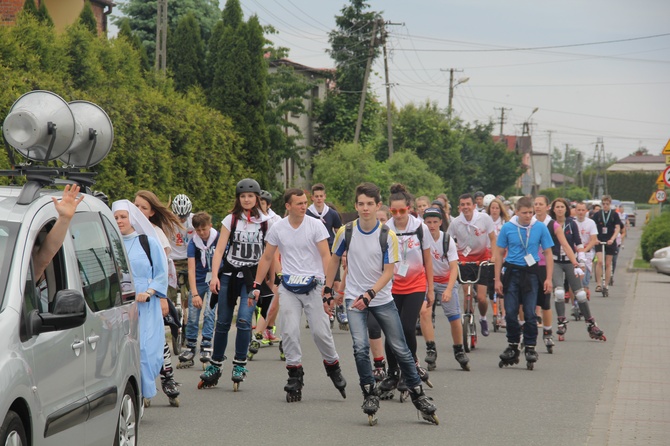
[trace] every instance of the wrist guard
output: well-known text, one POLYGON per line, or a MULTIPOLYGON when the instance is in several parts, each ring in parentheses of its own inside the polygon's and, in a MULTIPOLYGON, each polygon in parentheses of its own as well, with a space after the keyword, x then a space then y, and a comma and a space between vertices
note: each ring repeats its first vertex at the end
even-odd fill
MULTIPOLYGON (((366 307, 369 307, 369 304, 371 299, 368 299, 365 295, 364 293, 357 298, 363 300, 364 303, 366 307)), ((366 292, 367 294, 367 291, 366 292)))
MULTIPOLYGON (((369 289, 365 292, 370 296, 370 300, 371 300, 376 296, 376 292, 372 289, 369 289)), ((367 307, 367 304, 366 305, 367 307)))
POLYGON ((327 303, 329 306, 334 299, 331 294, 331 296, 327 298, 324 296, 322 299, 323 303, 327 303))
POLYGON ((332 296, 333 295, 333 291, 332 287, 325 286, 323 290, 323 294, 325 295, 328 294, 332 296))
POLYGON ((274 285, 280 285, 282 280, 282 274, 280 273, 275 274, 274 285))

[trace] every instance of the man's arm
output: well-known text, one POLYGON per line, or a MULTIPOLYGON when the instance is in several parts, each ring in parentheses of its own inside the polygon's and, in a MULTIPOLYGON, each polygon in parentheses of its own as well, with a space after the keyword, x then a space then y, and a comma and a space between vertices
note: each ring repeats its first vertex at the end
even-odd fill
POLYGON ((551 293, 553 286, 552 280, 553 274, 553 268, 554 264, 552 251, 551 248, 548 248, 543 251, 545 257, 546 265, 546 269, 547 277, 544 284, 544 294, 551 293))
POLYGON ((220 285, 217 272, 219 271, 225 250, 228 244, 230 232, 222 223, 218 242, 211 260, 212 273, 212 277, 210 281, 210 289, 212 293, 218 293, 220 289, 220 285))
MULTIPOLYGON (((500 296, 503 296, 503 287, 501 279, 502 261, 494 262, 494 268, 495 280, 494 285, 496 293, 500 296)), ((502 259, 502 253, 503 249, 496 245, 493 245, 493 258, 502 259)))
POLYGON ((493 249, 495 246, 496 248, 497 238, 495 232, 496 231, 493 231, 489 233, 490 244, 492 248, 492 252, 491 262, 496 263, 498 263, 497 258, 498 260, 499 256, 497 253, 497 250, 493 249))
POLYGON ((189 286, 191 291, 192 299, 192 303, 195 308, 202 308, 202 297, 198 293, 195 276, 196 268, 196 261, 194 257, 188 257, 187 261, 188 267, 188 274, 189 286))

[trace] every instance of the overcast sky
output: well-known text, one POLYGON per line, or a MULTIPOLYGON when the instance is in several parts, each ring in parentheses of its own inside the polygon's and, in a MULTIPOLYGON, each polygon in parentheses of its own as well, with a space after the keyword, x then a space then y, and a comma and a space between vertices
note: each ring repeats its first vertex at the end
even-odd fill
MULTIPOLYGON (((455 75, 456 80, 470 78, 455 88, 453 111, 467 122, 499 122, 502 107, 506 107, 504 134, 521 134, 521 125, 537 106, 538 110, 531 119, 535 151, 548 151, 550 131, 551 146, 563 149, 567 143, 592 157, 597 137, 603 137, 605 151, 621 158, 644 146, 652 153, 659 154, 670 137, 670 0, 564 0, 560 1, 512 0, 369 0, 371 9, 382 13, 384 19, 401 25, 389 25, 390 73, 393 100, 397 106, 434 100, 446 108, 448 100, 449 68, 464 70, 455 75)), ((280 33, 271 37, 275 44, 290 48, 290 60, 313 67, 333 67, 333 63, 325 51, 329 46, 327 34, 335 25, 334 16, 340 12, 346 0, 240 0, 246 17, 256 13, 262 24, 272 24, 280 33)), ((374 66, 371 82, 383 100, 383 62, 380 57, 374 66)))

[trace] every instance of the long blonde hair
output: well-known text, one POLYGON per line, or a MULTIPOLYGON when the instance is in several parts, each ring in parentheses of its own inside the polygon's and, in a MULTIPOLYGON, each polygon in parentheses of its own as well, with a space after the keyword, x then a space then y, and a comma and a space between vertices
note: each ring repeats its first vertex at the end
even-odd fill
POLYGON ((492 204, 497 203, 500 209, 500 217, 503 221, 504 222, 508 222, 510 218, 508 213, 507 208, 504 204, 499 198, 494 198, 489 205, 486 210, 487 214, 491 215, 490 209, 492 204))

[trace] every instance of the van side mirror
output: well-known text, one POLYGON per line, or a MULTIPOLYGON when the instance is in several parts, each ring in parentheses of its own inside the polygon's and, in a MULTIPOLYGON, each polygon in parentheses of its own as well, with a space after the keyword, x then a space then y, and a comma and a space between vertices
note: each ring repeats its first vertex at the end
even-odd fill
POLYGON ((35 335, 46 332, 59 331, 74 328, 83 325, 86 319, 86 302, 80 291, 67 289, 57 292, 53 302, 53 308, 52 312, 46 313, 40 313, 35 311, 30 314, 30 319, 31 335, 35 335))

